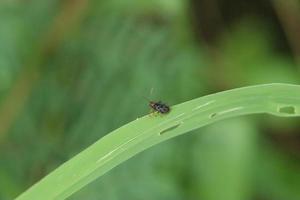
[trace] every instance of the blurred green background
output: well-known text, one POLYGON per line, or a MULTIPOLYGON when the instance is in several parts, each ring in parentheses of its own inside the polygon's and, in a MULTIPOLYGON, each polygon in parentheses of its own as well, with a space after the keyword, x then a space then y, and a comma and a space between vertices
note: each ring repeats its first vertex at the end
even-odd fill
MULTIPOLYGON (((61 164, 87 147, 109 132, 149 112, 148 105, 143 96, 156 100, 162 100, 171 105, 216 92, 247 85, 278 82, 299 84, 300 56, 300 2, 296 0, 245 1, 239 0, 156 0, 150 1, 128 0, 108 0, 104 1, 88 0, 0 0, 0 200, 9 200, 14 198, 61 164), (149 94, 152 87, 154 92, 149 94)), ((138 155, 114 169, 69 198, 73 200, 85 199, 92 200, 196 200, 300 200, 300 127, 298 118, 277 118, 265 115, 260 115, 226 120, 158 145, 138 155)))

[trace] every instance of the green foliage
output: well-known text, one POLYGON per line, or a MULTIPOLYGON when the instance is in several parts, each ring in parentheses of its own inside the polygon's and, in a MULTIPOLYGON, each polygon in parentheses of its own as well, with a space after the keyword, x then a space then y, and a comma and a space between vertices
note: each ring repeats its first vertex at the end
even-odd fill
MULTIPOLYGON (((260 19, 240 18, 226 34, 219 36, 217 57, 212 57, 203 42, 195 41, 195 26, 187 20, 191 12, 188 8, 187 1, 123 1, 44 1, 32 0, 27 2, 3 0, 0 4, 0 100, 1 105, 0 118, 0 199, 6 200, 15 198, 63 163, 113 130, 150 112, 143 95, 151 99, 164 101, 171 105, 218 91, 253 84, 259 84, 275 82, 299 83, 297 68, 290 56, 274 50, 274 30, 267 24, 262 24, 260 19), (71 27, 68 16, 78 12, 72 12, 72 6, 83 2, 87 2, 86 8, 71 27), (14 87, 19 80, 26 80, 20 85, 30 88, 28 93, 14 87), (31 80, 32 71, 37 72, 39 78, 27 85, 31 80), (7 103, 6 99, 11 96, 12 91, 15 96, 7 103), (59 29, 55 26, 59 21, 63 24, 59 29), (3 117, 3 110, 9 111, 3 117), (154 88, 153 94, 148 93, 154 88), (7 105, 14 105, 7 109, 7 105)), ((297 135, 298 118, 279 119, 268 117, 253 117, 226 121, 195 131, 201 133, 181 137, 156 146, 134 157, 70 197, 69 199, 105 199, 109 200, 168 199, 176 200, 205 198, 206 200, 235 199, 272 198, 276 200, 299 199, 299 184, 296 174, 300 174, 300 167, 296 148, 284 147, 275 144, 272 138, 276 136, 276 132, 268 133, 272 128, 285 137, 293 134, 297 135), (236 191, 237 184, 241 190, 236 191)), ((287 107, 283 111, 292 112, 291 108, 287 107)))
MULTIPOLYGON (((136 154, 156 144, 168 139, 222 119, 248 114, 259 113, 267 113, 279 116, 300 116, 300 95, 296 94, 300 90, 300 86, 283 84, 271 84, 269 85, 262 85, 237 89, 203 97, 177 105, 172 107, 172 112, 166 116, 156 117, 146 116, 138 119, 110 133, 57 169, 26 192, 16 199, 24 200, 31 199, 64 199, 66 198, 87 184, 122 162, 136 154), (48 197, 43 197, 46 192, 48 197)), ((227 176, 233 186, 240 187, 239 182, 229 178, 234 174, 238 174, 238 170, 244 169, 242 166, 234 166, 235 163, 245 163, 247 161, 229 160, 229 174, 225 172, 220 172, 219 176, 227 176)), ((229 158, 240 159, 244 156, 239 155, 235 158, 236 152, 248 146, 241 141, 238 141, 237 149, 233 149, 231 153, 234 155, 229 158)), ((235 192, 231 191, 225 199, 238 199, 235 192)), ((243 137, 234 135, 235 140, 243 137)), ((220 187, 227 184, 220 182, 220 187)), ((226 193, 230 191, 225 189, 226 193)), ((245 148, 244 152, 248 152, 245 148)))

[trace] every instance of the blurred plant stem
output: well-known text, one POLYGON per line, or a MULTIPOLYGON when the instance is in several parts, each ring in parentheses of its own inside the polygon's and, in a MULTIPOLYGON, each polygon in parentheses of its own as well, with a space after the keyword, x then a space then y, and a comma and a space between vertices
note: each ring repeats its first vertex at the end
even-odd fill
POLYGON ((272 3, 275 11, 284 30, 287 37, 287 39, 294 55, 296 61, 299 67, 300 67, 300 39, 299 35, 300 31, 300 4, 298 0, 273 0, 272 3))
POLYGON ((83 18, 84 18, 89 1, 87 0, 65 0, 61 3, 62 5, 61 10, 54 19, 47 32, 42 36, 40 41, 36 43, 36 46, 30 56, 29 56, 27 64, 25 64, 17 79, 3 102, 0 109, 0 143, 3 142, 5 137, 18 115, 23 109, 34 87, 41 75, 43 67, 59 47, 66 37, 69 34, 78 26, 83 18))

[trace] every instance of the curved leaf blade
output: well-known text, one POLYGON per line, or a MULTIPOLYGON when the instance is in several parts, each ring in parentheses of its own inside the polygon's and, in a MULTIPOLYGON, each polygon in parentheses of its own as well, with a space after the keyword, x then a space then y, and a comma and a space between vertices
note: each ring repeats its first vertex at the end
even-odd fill
POLYGON ((127 124, 113 131, 59 167, 19 196, 16 200, 51 199, 64 199, 107 172, 114 167, 140 152, 156 144, 166 140, 220 120, 237 116, 249 114, 266 113, 283 117, 291 117, 300 116, 300 86, 298 85, 275 83, 277 84, 266 84, 240 88, 226 91, 202 97, 173 106, 171 111, 168 115, 154 116, 148 115, 127 124))

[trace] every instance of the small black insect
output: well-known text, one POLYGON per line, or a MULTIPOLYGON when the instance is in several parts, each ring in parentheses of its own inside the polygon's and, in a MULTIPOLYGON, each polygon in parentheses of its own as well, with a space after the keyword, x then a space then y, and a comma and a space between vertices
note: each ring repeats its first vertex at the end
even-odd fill
POLYGON ((152 111, 157 112, 162 114, 166 114, 170 112, 170 108, 169 106, 165 104, 160 101, 159 102, 149 101, 149 106, 154 110, 152 111))

